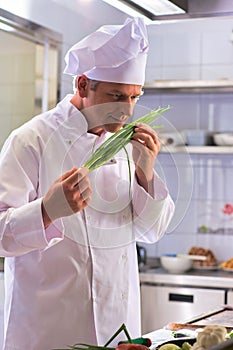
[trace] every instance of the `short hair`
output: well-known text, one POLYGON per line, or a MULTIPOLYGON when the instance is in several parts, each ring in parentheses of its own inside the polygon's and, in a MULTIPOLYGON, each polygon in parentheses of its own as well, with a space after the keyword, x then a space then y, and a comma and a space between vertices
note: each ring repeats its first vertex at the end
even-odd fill
MULTIPOLYGON (((98 84, 99 86, 100 81, 94 80, 90 80, 92 79, 87 78, 90 84, 90 88, 92 91, 96 91, 98 84)), ((74 76, 73 81, 73 91, 75 94, 77 90, 77 86, 78 76, 74 76)))

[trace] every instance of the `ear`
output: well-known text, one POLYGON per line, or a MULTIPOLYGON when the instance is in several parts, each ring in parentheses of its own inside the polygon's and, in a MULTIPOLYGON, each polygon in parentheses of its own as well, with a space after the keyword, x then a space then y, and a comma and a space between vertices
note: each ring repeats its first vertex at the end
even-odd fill
POLYGON ((77 86, 78 91, 81 98, 87 97, 88 85, 88 78, 84 75, 80 75, 82 76, 78 77, 77 86))

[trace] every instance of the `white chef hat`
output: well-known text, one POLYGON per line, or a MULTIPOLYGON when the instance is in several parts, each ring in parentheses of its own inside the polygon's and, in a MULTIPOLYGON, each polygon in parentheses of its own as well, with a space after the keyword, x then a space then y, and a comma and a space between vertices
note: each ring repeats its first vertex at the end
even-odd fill
POLYGON ((95 32, 86 37, 70 48, 65 57, 66 65, 64 73, 75 76, 85 74, 89 79, 110 82, 143 85, 145 80, 145 71, 148 49, 148 40, 146 27, 142 18, 136 18, 130 19, 128 18, 123 25, 106 25, 101 27, 95 32))

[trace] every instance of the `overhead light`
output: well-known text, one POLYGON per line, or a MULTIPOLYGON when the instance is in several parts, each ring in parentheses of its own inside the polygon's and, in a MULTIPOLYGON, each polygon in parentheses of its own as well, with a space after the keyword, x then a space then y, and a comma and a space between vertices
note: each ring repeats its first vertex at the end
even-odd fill
POLYGON ((127 14, 132 17, 140 17, 144 18, 146 24, 148 24, 152 22, 147 16, 143 15, 141 11, 140 12, 136 9, 123 2, 119 0, 102 0, 105 2, 123 12, 127 14))
POLYGON ((118 9, 134 17, 139 16, 152 20, 156 19, 156 16, 172 15, 177 14, 183 14, 186 12, 180 7, 179 7, 174 3, 168 0, 102 0, 118 9))
POLYGON ((161 15, 178 14, 185 13, 185 11, 170 1, 168 0, 130 0, 132 1, 127 1, 128 4, 133 3, 151 13, 152 15, 157 16, 161 15))

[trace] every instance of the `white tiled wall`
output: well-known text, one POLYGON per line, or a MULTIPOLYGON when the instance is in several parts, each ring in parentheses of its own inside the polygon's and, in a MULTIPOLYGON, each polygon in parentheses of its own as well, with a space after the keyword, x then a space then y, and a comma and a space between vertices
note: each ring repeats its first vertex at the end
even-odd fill
MULTIPOLYGON (((233 159, 232 154, 213 155, 186 154, 160 154, 157 161, 156 169, 165 180, 176 205, 175 215, 166 235, 161 241, 154 245, 146 245, 149 256, 158 256, 164 253, 185 253, 193 245, 199 245, 213 250, 219 260, 224 260, 233 256, 232 252, 233 234, 233 215, 223 215, 222 210, 226 203, 233 204, 233 188, 232 184, 233 172, 233 159), (198 227, 204 225, 210 227, 216 233, 198 233, 198 227)), ((197 94, 149 95, 145 94, 140 100, 141 104, 153 108, 161 106, 171 105, 171 109, 160 119, 165 131, 175 131, 179 132, 184 129, 193 128, 201 128, 212 131, 233 131, 231 111, 233 111, 233 94, 197 94)))
MULTIPOLYGON (((219 260, 224 260, 233 256, 232 251, 233 235, 227 234, 227 227, 233 228, 233 217, 224 217, 222 210, 225 203, 233 203, 232 179, 233 175, 233 157, 229 155, 169 155, 161 154, 158 158, 156 169, 165 180, 176 205, 175 215, 166 235, 158 244, 146 245, 149 256, 158 256, 164 253, 180 253, 187 252, 192 245, 199 245, 213 250, 219 260), (218 234, 198 234, 198 228, 201 224, 216 229, 223 227, 225 231, 219 230, 218 234)), ((233 79, 233 52, 232 33, 233 23, 231 19, 221 19, 209 19, 193 21, 182 21, 159 24, 149 27, 150 39, 152 43, 149 55, 146 75, 147 83, 162 79, 206 79, 210 80, 219 79, 233 79)), ((210 132, 219 131, 228 131, 233 132, 232 116, 233 112, 233 93, 219 93, 154 94, 145 93, 140 100, 141 104, 153 109, 157 107, 170 105, 171 109, 157 122, 163 125, 163 132, 179 132, 186 129, 203 129, 210 132)))
POLYGON ((218 79, 233 78, 233 51, 232 32, 233 24, 231 18, 207 18, 195 20, 164 22, 149 26, 149 33, 150 49, 149 53, 146 80, 148 83, 154 80, 167 79, 218 79))

